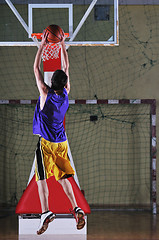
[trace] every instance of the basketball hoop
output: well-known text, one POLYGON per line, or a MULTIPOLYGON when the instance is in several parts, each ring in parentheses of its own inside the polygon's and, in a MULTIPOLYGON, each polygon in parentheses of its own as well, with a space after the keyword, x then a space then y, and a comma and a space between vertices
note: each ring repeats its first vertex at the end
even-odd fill
MULTIPOLYGON (((59 58, 59 52, 61 47, 60 43, 48 43, 43 50, 42 56, 42 60, 45 61, 52 59, 56 59, 59 58)), ((41 41, 42 37, 42 33, 33 33, 31 36, 39 43, 38 39, 40 39, 41 41)), ((69 37, 69 34, 68 33, 64 33, 65 37, 65 39, 69 37)))
POLYGON ((45 61, 51 59, 55 59, 59 58, 59 51, 61 47, 60 44, 47 44, 43 50, 42 56, 42 60, 45 61))

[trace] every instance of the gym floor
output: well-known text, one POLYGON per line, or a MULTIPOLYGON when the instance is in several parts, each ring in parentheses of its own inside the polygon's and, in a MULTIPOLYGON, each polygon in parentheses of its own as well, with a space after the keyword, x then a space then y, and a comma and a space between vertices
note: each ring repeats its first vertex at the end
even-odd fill
POLYGON ((18 236, 18 219, 14 212, 15 211, 6 211, 2 210, 4 211, 0 211, 0 240, 34 240, 39 239, 52 240, 61 240, 65 239, 74 240, 159 240, 159 220, 157 216, 153 216, 150 212, 123 212, 101 211, 97 211, 99 212, 93 211, 88 217, 87 236, 83 236, 81 235, 77 236, 73 235, 74 236, 68 235, 70 236, 62 235, 58 236, 52 235, 44 235, 39 236, 35 235, 24 235, 18 236))

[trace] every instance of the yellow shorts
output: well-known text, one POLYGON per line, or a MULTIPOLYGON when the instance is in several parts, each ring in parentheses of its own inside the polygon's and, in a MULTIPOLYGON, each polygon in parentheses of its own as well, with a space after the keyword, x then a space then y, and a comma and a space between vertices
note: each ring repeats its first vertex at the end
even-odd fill
POLYGON ((57 181, 62 178, 67 177, 69 177, 75 174, 74 170, 71 166, 70 161, 67 154, 68 150, 68 148, 67 141, 59 143, 55 143, 48 141, 41 137, 37 145, 36 155, 35 153, 36 158, 35 169, 36 181, 41 180, 47 179, 52 176, 54 176, 57 181))

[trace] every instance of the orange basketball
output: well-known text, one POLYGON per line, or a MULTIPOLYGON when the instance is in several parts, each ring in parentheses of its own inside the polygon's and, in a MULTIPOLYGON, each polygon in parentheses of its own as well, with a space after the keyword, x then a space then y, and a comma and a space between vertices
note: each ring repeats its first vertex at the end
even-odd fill
POLYGON ((50 25, 43 31, 47 33, 45 34, 49 34, 47 36, 47 40, 50 42, 55 43, 57 43, 61 41, 63 36, 64 36, 64 32, 61 27, 60 27, 57 25, 50 25))

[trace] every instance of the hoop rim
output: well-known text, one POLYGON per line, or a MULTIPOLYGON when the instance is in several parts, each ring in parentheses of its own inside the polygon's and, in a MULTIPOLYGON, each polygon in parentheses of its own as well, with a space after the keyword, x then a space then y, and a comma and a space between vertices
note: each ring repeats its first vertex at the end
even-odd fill
MULTIPOLYGON (((40 40, 42 39, 42 37, 43 33, 33 33, 32 32, 31 37, 35 37, 40 40)), ((69 33, 64 33, 65 37, 65 39, 69 37, 69 33)))

